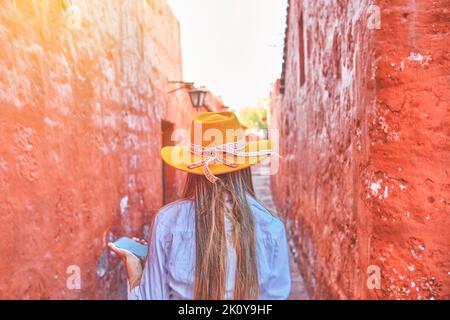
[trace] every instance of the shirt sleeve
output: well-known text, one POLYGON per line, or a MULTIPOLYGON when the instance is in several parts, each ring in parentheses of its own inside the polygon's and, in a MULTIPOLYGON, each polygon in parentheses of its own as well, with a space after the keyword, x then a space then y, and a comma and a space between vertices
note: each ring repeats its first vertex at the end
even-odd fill
POLYGON ((285 228, 282 223, 282 229, 276 240, 274 243, 274 253, 273 258, 270 278, 268 287, 267 292, 267 299, 272 300, 283 300, 288 298, 290 294, 291 288, 291 279, 290 268, 289 251, 285 228))
POLYGON ((150 239, 148 252, 141 279, 139 285, 130 290, 130 286, 128 282, 128 300, 164 300, 168 299, 168 287, 165 266, 165 258, 164 242, 165 228, 159 220, 157 215, 154 222, 150 239))

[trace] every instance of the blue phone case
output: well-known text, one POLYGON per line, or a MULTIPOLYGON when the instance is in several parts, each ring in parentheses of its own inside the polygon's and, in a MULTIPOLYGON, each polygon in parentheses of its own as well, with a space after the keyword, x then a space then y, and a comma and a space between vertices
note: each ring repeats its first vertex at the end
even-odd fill
POLYGON ((127 237, 123 237, 114 242, 114 245, 119 248, 127 250, 139 257, 144 258, 147 256, 147 246, 137 242, 127 237))

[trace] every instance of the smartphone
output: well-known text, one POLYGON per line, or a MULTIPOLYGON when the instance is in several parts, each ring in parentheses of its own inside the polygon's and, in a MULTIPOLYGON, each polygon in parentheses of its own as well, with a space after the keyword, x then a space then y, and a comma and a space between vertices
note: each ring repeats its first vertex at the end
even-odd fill
POLYGON ((135 255, 141 258, 145 258, 147 255, 147 245, 142 244, 137 242, 130 238, 126 237, 122 237, 114 242, 114 245, 119 248, 124 249, 129 251, 135 255))

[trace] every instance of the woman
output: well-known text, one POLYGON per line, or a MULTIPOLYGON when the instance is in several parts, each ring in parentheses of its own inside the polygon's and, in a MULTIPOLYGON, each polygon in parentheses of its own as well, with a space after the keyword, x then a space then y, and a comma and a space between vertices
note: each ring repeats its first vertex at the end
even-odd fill
POLYGON ((143 268, 138 257, 127 251, 108 244, 126 263, 129 288, 128 299, 287 299, 291 285, 288 249, 284 225, 256 200, 251 178, 250 166, 268 157, 272 153, 269 140, 246 142, 243 130, 235 115, 229 112, 199 114, 193 121, 191 128, 191 143, 189 147, 176 146, 163 148, 161 154, 164 161, 175 168, 188 172, 182 199, 163 207, 157 214, 154 220, 147 258, 143 268))

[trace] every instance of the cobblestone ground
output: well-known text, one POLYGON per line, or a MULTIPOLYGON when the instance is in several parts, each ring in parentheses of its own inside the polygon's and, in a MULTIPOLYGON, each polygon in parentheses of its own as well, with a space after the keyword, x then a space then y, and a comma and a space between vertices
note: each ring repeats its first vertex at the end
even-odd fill
MULTIPOLYGON (((277 212, 272 196, 270 186, 269 165, 268 163, 264 163, 259 165, 252 168, 253 181, 255 189, 258 199, 262 201, 266 206, 270 210, 275 213, 277 212)), ((294 260, 292 249, 291 251, 290 257, 291 269, 292 287, 291 294, 288 300, 308 300, 309 298, 305 288, 303 279, 294 260)))

